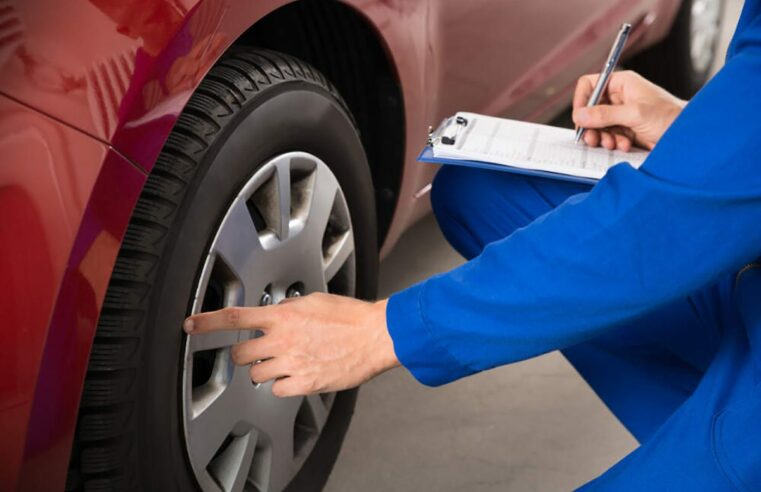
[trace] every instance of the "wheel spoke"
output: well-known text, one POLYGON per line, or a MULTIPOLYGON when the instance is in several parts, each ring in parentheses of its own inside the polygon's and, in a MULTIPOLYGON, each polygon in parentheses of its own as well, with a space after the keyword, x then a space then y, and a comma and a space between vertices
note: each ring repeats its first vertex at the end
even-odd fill
POLYGON ((230 478, 229 484, 223 483, 225 491, 238 492, 243 491, 245 485, 252 465, 258 437, 258 431, 252 429, 246 434, 235 439, 231 446, 231 452, 235 452, 235 459, 230 461, 227 465, 228 470, 234 472, 229 474, 230 478))
POLYGON ((278 221, 278 229, 277 233, 278 237, 281 241, 287 240, 290 234, 291 204, 290 162, 290 159, 283 159, 276 164, 277 194, 277 207, 279 220, 278 221))
POLYGON ((247 278, 252 257, 262 252, 262 245, 244 199, 238 198, 228 212, 224 219, 213 244, 211 252, 223 259, 225 263, 238 278, 247 278))
POLYGON ((190 414, 188 424, 189 443, 192 450, 190 457, 198 469, 205 469, 237 423, 237 419, 234 417, 235 411, 234 399, 230 391, 224 391, 195 416, 190 414))
POLYGON ((307 406, 309 410, 311 418, 317 432, 321 431, 324 426, 329 414, 329 409, 326 405, 321 395, 316 394, 314 395, 310 395, 306 397, 307 406))
POLYGON ((269 437, 271 447, 270 490, 281 490, 288 483, 294 470, 294 427, 298 408, 299 398, 278 399, 271 395, 271 385, 259 387, 258 392, 266 392, 270 399, 269 404, 261 400, 258 406, 259 413, 256 419, 256 425, 258 429, 269 437))
POLYGON ((240 332, 236 331, 219 331, 193 335, 189 335, 187 340, 188 348, 187 353, 191 354, 202 351, 225 348, 236 344, 239 339, 240 332))
POLYGON ((272 443, 272 455, 270 475, 270 490, 280 490, 285 487, 293 473, 294 463, 293 443, 292 430, 289 437, 279 438, 272 443))
POLYGON ((232 380, 231 385, 242 397, 237 411, 239 415, 245 415, 259 431, 275 441, 285 427, 292 430, 300 402, 300 398, 277 398, 272 393, 272 382, 265 383, 255 389, 249 375, 249 366, 237 367, 232 380))
POLYGON ((327 249, 328 257, 323 259, 323 269, 326 284, 332 279, 346 262, 354 251, 353 235, 351 229, 339 235, 333 243, 327 249))
POLYGON ((307 240, 312 244, 320 245, 328 223, 335 202, 338 189, 338 183, 333 175, 326 169, 319 167, 315 170, 316 176, 311 201, 309 208, 309 214, 306 220, 306 228, 308 236, 307 240))

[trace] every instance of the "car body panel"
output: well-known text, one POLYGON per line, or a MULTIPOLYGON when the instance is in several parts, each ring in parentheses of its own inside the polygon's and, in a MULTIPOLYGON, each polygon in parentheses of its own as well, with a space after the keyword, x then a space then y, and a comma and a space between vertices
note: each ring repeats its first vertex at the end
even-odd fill
POLYGON ((22 490, 50 490, 50 483, 63 484, 66 476, 84 378, 99 316, 115 259, 128 222, 146 179, 147 175, 110 148, 106 154, 80 223, 80 227, 59 290, 59 295, 52 313, 40 364, 24 451, 24 461, 19 478, 22 490))
POLYGON ((67 2, 38 0, 9 3, 19 20, 15 28, 19 33, 14 42, 2 45, 0 91, 67 123, 96 138, 112 145, 145 169, 150 169, 177 117, 214 60, 204 58, 222 14, 223 2, 216 0, 198 1, 122 0, 99 0, 67 2))
POLYGON ((8 98, 0 96, 0 155, 4 156, 0 170, 0 235, 0 267, 5 281, 0 286, 3 320, 3 340, 0 369, 4 375, 0 388, 0 432, 3 436, 0 451, 0 490, 55 490, 63 487, 84 374, 102 300, 126 224, 147 175, 107 146, 74 129, 8 98))
MULTIPOLYGON (((0 432, 4 433, 0 462, 0 489, 46 490, 63 488, 85 370, 100 308, 121 239, 146 177, 178 117, 204 75, 223 52, 261 18, 289 2, 285 0, 80 0, 62 3, 51 0, 0 0, 0 211, 0 266, 11 279, 0 287, 6 345, 0 366, 7 378, 0 385, 0 432)), ((429 127, 457 109, 545 121, 567 105, 576 76, 598 68, 621 21, 636 23, 631 49, 646 47, 666 34, 679 5, 679 0, 577 0, 573 2, 502 0, 347 0, 343 2, 359 12, 376 33, 396 73, 403 94, 406 132, 405 166, 397 209, 381 254, 387 253, 404 230, 429 210, 428 201, 417 192, 432 180, 436 167, 414 163, 429 127)))

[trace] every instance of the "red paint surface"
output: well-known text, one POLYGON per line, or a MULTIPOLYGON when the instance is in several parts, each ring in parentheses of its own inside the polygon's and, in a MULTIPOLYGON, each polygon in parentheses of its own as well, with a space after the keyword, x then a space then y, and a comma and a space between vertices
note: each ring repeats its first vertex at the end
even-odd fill
POLYGON ((0 96, 0 254, 0 271, 4 280, 0 285, 0 311, 3 315, 0 361, 0 405, 0 490, 47 490, 52 483, 63 484, 84 372, 100 306, 125 226, 143 182, 145 175, 105 145, 73 129, 7 98, 0 96), (17 482, 22 469, 29 479, 46 481, 43 488, 30 487, 30 482, 17 482))
MULTIPOLYGON (((55 490, 63 487, 84 372, 102 300, 121 238, 145 177, 139 169, 150 170, 180 112, 209 67, 243 32, 287 0, 0 0, 0 95, 0 120, 0 276, 0 310, 4 318, 0 359, 0 490, 55 490)), ((655 14, 654 21, 643 29, 637 47, 644 47, 666 33, 679 0, 577 0, 561 2, 554 0, 345 0, 367 19, 384 45, 403 91, 408 145, 399 205, 383 252, 387 252, 404 229, 427 210, 427 204, 412 195, 432 178, 432 167, 413 165, 427 128, 447 114, 461 109, 545 120, 566 103, 577 75, 598 68, 620 23, 655 14)))

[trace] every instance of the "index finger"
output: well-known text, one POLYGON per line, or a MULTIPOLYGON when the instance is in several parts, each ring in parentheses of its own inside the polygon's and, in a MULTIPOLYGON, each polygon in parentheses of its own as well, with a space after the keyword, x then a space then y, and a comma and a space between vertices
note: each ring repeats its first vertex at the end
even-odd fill
POLYGON ((577 82, 573 99, 573 108, 586 106, 597 82, 599 74, 588 74, 580 77, 577 82))
POLYGON ((278 311, 284 306, 270 305, 259 307, 228 307, 220 310, 196 314, 187 318, 183 324, 184 331, 192 334, 223 330, 250 330, 257 329, 266 333, 274 324, 278 311))

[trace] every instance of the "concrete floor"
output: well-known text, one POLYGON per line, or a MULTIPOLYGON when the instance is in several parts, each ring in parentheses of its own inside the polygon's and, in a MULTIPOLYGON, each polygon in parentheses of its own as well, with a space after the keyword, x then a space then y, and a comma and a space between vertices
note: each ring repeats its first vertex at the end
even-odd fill
MULTIPOLYGON (((536 359, 493 370, 433 390, 420 385, 403 369, 390 372, 362 386, 355 416, 332 476, 325 490, 329 492, 448 491, 488 492, 513 490, 526 491, 572 490, 600 474, 636 447, 634 440, 560 354, 552 353, 536 359)), ((464 261, 444 241, 433 219, 429 217, 410 230, 382 265, 379 295, 385 296, 436 273, 449 270, 464 261)), ((726 49, 742 4, 741 0, 728 0, 722 50, 726 49)))

